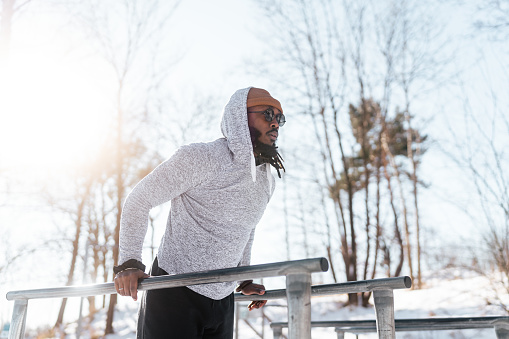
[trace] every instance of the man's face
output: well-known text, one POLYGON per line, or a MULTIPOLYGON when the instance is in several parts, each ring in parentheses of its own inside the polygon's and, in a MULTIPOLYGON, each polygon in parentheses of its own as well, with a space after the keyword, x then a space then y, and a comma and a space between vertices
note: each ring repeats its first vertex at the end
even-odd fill
MULTIPOLYGON (((248 123, 249 127, 257 130, 260 134, 258 138, 259 142, 269 145, 274 145, 278 137, 279 125, 277 122, 275 116, 272 121, 268 122, 265 117, 264 113, 249 113, 252 112, 262 112, 272 107, 271 106, 264 105, 259 105, 257 106, 253 106, 248 108, 248 123)), ((273 107, 274 112, 274 116, 281 113, 278 109, 273 107)))

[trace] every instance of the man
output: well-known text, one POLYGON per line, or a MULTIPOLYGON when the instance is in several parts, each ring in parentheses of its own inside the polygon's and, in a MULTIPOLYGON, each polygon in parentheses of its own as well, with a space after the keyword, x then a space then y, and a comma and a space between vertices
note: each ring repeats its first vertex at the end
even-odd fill
MULTIPOLYGON (((120 265, 115 268, 115 286, 119 294, 137 299, 138 279, 149 277, 144 271, 145 267, 141 261, 142 246, 147 229, 149 210, 158 205, 171 200, 171 208, 165 232, 150 272, 152 276, 184 273, 249 265, 251 249, 255 229, 273 193, 275 182, 269 167, 275 167, 280 178, 280 170, 284 168, 275 143, 278 137, 279 129, 286 121, 280 103, 265 90, 257 88, 247 88, 236 91, 224 109, 221 127, 224 137, 208 143, 193 144, 181 147, 172 157, 161 164, 136 185, 125 201, 122 214, 120 234, 120 265)), ((147 291, 142 298, 139 315, 137 338, 213 339, 233 338, 233 298, 234 282, 227 282, 147 291)), ((265 294, 265 286, 244 280, 236 289, 246 295, 265 294)), ((248 306, 250 310, 262 307, 267 301, 255 301, 248 306)))

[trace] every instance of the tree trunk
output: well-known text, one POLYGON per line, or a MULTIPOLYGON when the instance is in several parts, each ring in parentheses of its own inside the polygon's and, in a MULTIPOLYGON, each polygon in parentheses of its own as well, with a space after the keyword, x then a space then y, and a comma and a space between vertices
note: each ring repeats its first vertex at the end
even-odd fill
MULTIPOLYGON (((370 279, 374 279, 376 276, 376 272, 378 260, 378 255, 380 248, 381 227, 380 222, 380 203, 381 199, 380 195, 381 177, 381 161, 380 156, 376 156, 375 164, 376 172, 376 213, 375 217, 376 223, 376 228, 374 258, 372 267, 372 273, 370 279)), ((366 308, 369 304, 369 299, 371 296, 371 292, 366 292, 362 294, 362 305, 366 308)))
MULTIPOLYGON (((411 127, 410 120, 410 115, 408 112, 408 104, 405 114, 405 119, 408 125, 407 128, 407 145, 408 157, 410 160, 412 165, 412 169, 411 178, 413 186, 414 213, 416 232, 415 236, 416 238, 417 262, 417 288, 420 289, 422 288, 421 272, 421 258, 420 235, 419 213, 418 202, 418 191, 417 168, 417 164, 416 157, 418 154, 414 155, 412 146, 413 144, 413 131, 411 127)), ((419 140, 417 140, 417 145, 419 144, 419 140)))
POLYGON ((381 230, 382 232, 380 221, 380 206, 381 198, 380 194, 381 180, 381 161, 380 157, 377 157, 375 165, 376 171, 376 214, 375 218, 376 222, 376 231, 375 252, 375 256, 373 265, 373 269, 371 279, 374 279, 376 275, 376 271, 378 260, 378 256, 380 248, 380 244, 381 230))
MULTIPOLYGON (((116 173, 116 221, 114 234, 113 261, 114 266, 118 265, 119 253, 119 238, 122 206, 122 202, 124 191, 123 164, 123 141, 122 137, 123 129, 123 112, 121 106, 121 95, 123 88, 122 81, 119 81, 119 86, 117 96, 117 128, 116 173)), ((112 325, 114 316, 114 311, 117 301, 117 293, 110 295, 110 301, 108 310, 105 330, 105 334, 111 334, 115 332, 112 325)))
MULTIPOLYGON (((76 218, 76 230, 75 237, 73 241, 73 249, 71 263, 68 275, 66 286, 72 285, 73 280, 74 272, 78 255, 79 245, 79 240, 81 233, 84 205, 85 205, 86 197, 88 194, 88 189, 85 197, 83 197, 78 207, 76 218)), ((56 322, 53 328, 58 328, 63 322, 63 318, 65 310, 67 299, 65 297, 62 301, 56 322)))
MULTIPOLYGON (((386 178, 388 189, 390 196, 390 202, 391 208, 393 212, 394 218, 394 230, 395 236, 399 246, 399 261, 396 269, 394 275, 396 277, 400 275, 403 266, 404 260, 404 246, 399 227, 398 218, 398 214, 396 208, 394 204, 394 196, 389 173, 388 173, 387 169, 387 165, 385 163, 384 168, 385 178, 386 178)), ((391 275, 389 269, 389 277, 391 275)))
MULTIPOLYGON (((99 235, 99 223, 97 220, 93 232, 94 239, 90 241, 92 247, 93 259, 93 269, 91 279, 92 283, 97 283, 98 271, 101 264, 99 256, 99 241, 98 243, 99 235)), ((89 315, 92 317, 97 311, 95 303, 95 296, 88 297, 89 307, 89 315)))
POLYGON ((408 214, 404 194, 403 189, 403 185, 401 181, 399 169, 394 156, 391 152, 389 146, 388 142, 387 137, 386 127, 384 118, 382 117, 383 130, 382 135, 382 146, 388 158, 391 165, 395 172, 394 178, 395 178, 398 184, 399 190, 399 195, 402 211, 405 230, 405 248, 407 256, 409 271, 410 279, 414 280, 413 272, 412 257, 411 245, 410 238, 410 233, 408 221, 408 214))
POLYGON ((402 207, 404 227, 405 231, 405 247, 407 256, 407 260, 409 271, 410 279, 414 280, 413 268, 412 259, 412 249, 409 225, 408 218, 408 214, 406 204, 403 193, 403 189, 400 177, 400 174, 398 170, 396 170, 396 179, 398 183, 399 187, 400 195, 400 202, 402 207))
MULTIPOLYGON (((119 238, 122 207, 122 201, 124 192, 123 153, 123 127, 124 121, 123 112, 121 104, 121 97, 123 89, 123 82, 120 78, 117 94, 117 131, 116 154, 116 221, 114 233, 114 244, 112 253, 113 255, 113 265, 117 266, 119 257, 119 238)), ((110 295, 110 301, 107 316, 105 330, 105 334, 111 334, 115 332, 112 325, 114 316, 114 312, 117 301, 117 293, 110 295)))
MULTIPOLYGON (((354 218, 353 201, 353 197, 354 193, 353 190, 352 181, 349 174, 348 175, 349 168, 343 148, 340 136, 339 137, 339 143, 341 154, 345 175, 347 185, 348 203, 349 220, 350 232, 350 247, 348 248, 349 252, 349 265, 347 266, 346 273, 347 281, 357 281, 357 254, 355 226, 354 218)), ((348 296, 350 306, 351 305, 358 305, 358 295, 355 293, 350 293, 348 296)), ((335 131, 339 134, 339 129, 335 131)))

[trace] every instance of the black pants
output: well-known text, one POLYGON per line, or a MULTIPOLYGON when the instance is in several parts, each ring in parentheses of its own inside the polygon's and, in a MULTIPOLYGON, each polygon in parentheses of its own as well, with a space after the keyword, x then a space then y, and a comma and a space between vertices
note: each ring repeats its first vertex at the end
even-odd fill
MULTIPOLYGON (((233 293, 221 300, 214 300, 201 295, 185 287, 170 288, 145 291, 142 297, 138 318, 137 333, 137 339, 233 339, 234 310, 234 300, 233 293)), ((157 257, 154 261, 150 274, 154 276, 167 275, 167 272, 158 267, 157 257)))

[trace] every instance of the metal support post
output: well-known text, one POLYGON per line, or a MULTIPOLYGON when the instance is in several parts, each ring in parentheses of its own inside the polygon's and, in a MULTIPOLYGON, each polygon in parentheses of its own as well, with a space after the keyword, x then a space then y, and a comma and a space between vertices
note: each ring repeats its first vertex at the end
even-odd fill
POLYGON ((235 339, 239 339, 239 320, 240 316, 239 313, 240 311, 239 302, 235 302, 235 335, 235 339))
POLYGON ((336 328, 337 338, 338 339, 344 339, 345 332, 342 331, 344 330, 336 328))
POLYGON ((311 273, 289 273, 286 278, 288 309, 288 319, 289 339, 311 339, 311 273))
MULTIPOLYGON (((82 318, 84 297, 81 297, 80 300, 79 313, 78 320, 78 324, 76 332, 76 339, 80 339, 82 328, 82 323, 83 319, 82 318)), ((87 265, 89 254, 90 241, 91 240, 87 239, 85 247, 86 248, 85 252, 85 256, 83 270, 83 276, 82 280, 83 284, 85 284, 86 276, 88 265, 87 265)))
POLYGON ((380 339, 395 339, 395 330, 394 307, 394 298, 392 289, 387 289, 385 290, 374 290, 373 295, 375 307, 377 330, 380 339))
POLYGON ((494 326, 497 338, 498 339, 509 339, 509 324, 507 321, 501 320, 497 320, 499 321, 495 321, 494 326))
POLYGON ((283 339, 283 334, 282 327, 273 327, 273 339, 283 339))
POLYGON ((26 321, 28 302, 29 301, 25 299, 15 300, 13 311, 9 334, 9 339, 19 339, 24 338, 25 327, 26 321))

